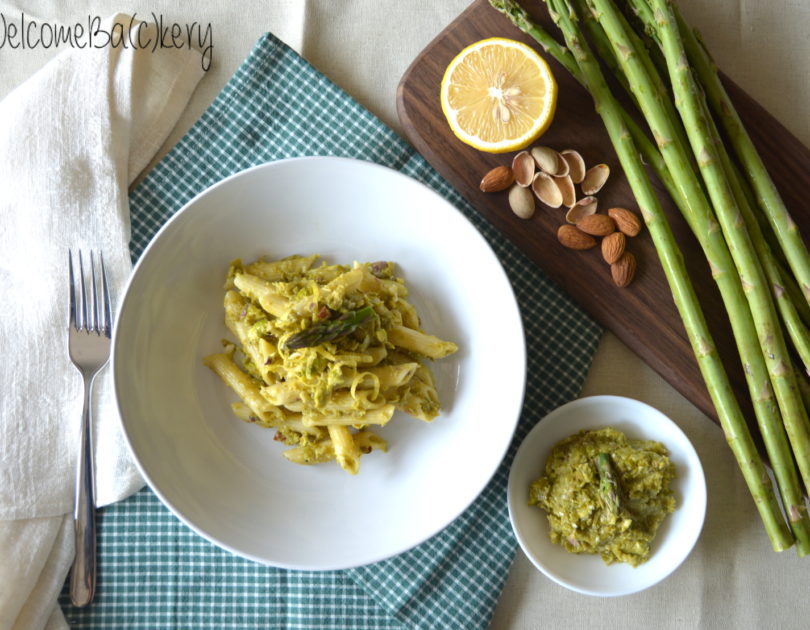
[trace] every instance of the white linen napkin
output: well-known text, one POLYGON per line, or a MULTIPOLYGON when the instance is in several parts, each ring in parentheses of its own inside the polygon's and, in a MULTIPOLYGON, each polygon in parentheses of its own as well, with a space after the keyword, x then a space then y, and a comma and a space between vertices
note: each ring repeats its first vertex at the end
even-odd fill
MULTIPOLYGON (((81 408, 81 380, 67 356, 68 248, 103 251, 113 299, 119 298, 131 268, 128 245, 130 236, 127 188, 148 164, 170 132, 204 72, 199 51, 187 48, 134 48, 137 37, 125 37, 129 29, 144 42, 158 36, 149 24, 139 27, 125 14, 106 19, 101 28, 114 35, 107 46, 66 49, 0 103, 0 292, 4 306, 0 307, 0 456, 0 630, 65 626, 56 601, 73 556, 72 510, 81 408)), ((120 429, 107 366, 95 381, 94 423, 97 506, 115 502, 137 490, 143 483, 132 463, 120 429)))

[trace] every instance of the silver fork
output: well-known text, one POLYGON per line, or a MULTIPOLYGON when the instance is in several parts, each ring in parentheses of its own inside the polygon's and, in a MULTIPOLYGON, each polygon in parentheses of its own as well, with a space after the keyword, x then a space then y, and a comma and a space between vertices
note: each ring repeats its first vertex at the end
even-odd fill
POLYGON ((98 254, 100 277, 97 279, 95 259, 92 250, 89 257, 90 269, 90 287, 88 291, 82 254, 80 249, 78 255, 78 279, 74 276, 73 252, 69 251, 69 312, 68 345, 70 359, 82 376, 84 383, 84 397, 81 426, 80 456, 77 470, 74 512, 75 558, 71 571, 70 591, 72 603, 77 606, 85 606, 92 600, 95 588, 96 572, 95 486, 93 466, 93 450, 91 396, 94 378, 109 359, 112 324, 111 303, 106 273, 102 255, 98 254))

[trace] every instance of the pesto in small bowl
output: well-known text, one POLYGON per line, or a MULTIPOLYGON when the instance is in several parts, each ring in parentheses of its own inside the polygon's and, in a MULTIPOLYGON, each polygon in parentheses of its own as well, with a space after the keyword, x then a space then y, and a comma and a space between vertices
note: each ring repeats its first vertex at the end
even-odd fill
POLYGON ((706 484, 701 462, 690 440, 672 420, 650 405, 622 396, 593 396, 577 399, 550 412, 523 438, 511 465, 507 493, 510 521, 520 547, 533 565, 553 581, 573 591, 594 596, 613 597, 639 592, 665 579, 685 561, 701 534, 706 512, 706 484), (551 508, 553 518, 537 505, 544 503, 551 508))
POLYGON ((675 476, 675 468, 662 442, 629 438, 623 433, 611 427, 601 429, 580 431, 556 444, 546 462, 543 475, 529 486, 529 503, 545 510, 549 523, 551 541, 572 553, 598 554, 606 564, 625 562, 635 567, 649 559, 651 552, 651 544, 661 523, 675 509, 676 501, 670 485, 675 476))

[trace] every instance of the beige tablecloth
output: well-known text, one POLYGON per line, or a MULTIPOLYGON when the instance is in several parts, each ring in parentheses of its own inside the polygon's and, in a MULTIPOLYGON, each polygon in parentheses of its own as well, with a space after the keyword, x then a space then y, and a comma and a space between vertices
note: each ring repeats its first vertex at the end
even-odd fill
MULTIPOLYGON (((779 554, 772 552, 720 430, 626 349, 614 336, 606 334, 597 354, 583 394, 605 393, 632 396, 654 405, 676 420, 695 445, 705 468, 709 490, 708 518, 696 549, 678 571, 659 585, 634 596, 606 600, 579 595, 560 588, 534 569, 519 551, 492 623, 493 630, 533 628, 806 628, 810 622, 810 599, 807 594, 810 559, 800 560, 792 551, 779 554)), ((126 9, 148 19, 153 12, 169 22, 210 24, 213 41, 212 64, 163 151, 169 148, 202 113, 263 32, 272 31, 392 127, 400 130, 395 110, 395 90, 400 77, 421 49, 469 4, 470 0, 255 0, 236 3, 219 0, 175 4, 166 0, 130 0, 123 5, 109 0, 91 0, 81 5, 50 1, 0 0, 0 14, 18 21, 21 12, 34 19, 69 23, 126 9)), ((809 146, 810 124, 806 105, 810 96, 810 39, 810 4, 805 0, 679 0, 687 19, 704 33, 720 66, 809 146)), ((0 99, 55 54, 54 49, 14 49, 0 38, 0 99)))

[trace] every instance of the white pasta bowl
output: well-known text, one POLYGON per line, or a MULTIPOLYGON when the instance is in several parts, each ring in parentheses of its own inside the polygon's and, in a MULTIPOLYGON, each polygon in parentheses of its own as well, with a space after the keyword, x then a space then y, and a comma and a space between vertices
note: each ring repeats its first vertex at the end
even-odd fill
POLYGON ((707 496, 705 479, 701 463, 691 443, 678 426, 658 410, 642 402, 618 396, 593 396, 579 399, 557 408, 538 423, 523 440, 512 463, 508 485, 508 507, 514 532, 523 551, 535 567, 555 582, 571 590, 588 595, 609 597, 632 594, 657 584, 678 568, 691 552, 701 533, 705 517, 707 496), (582 430, 602 428, 608 426, 620 430, 629 438, 653 440, 664 444, 677 471, 672 485, 677 507, 662 523, 652 544, 652 552, 649 559, 635 568, 625 563, 606 565, 598 555, 574 554, 551 542, 546 514, 540 507, 528 505, 529 487, 543 473, 546 461, 553 447, 562 440, 582 430))
POLYGON ((326 157, 282 160, 246 170, 215 185, 188 203, 160 230, 137 263, 123 297, 114 335, 112 358, 115 391, 123 428, 137 466, 155 493, 186 524, 212 542, 236 554, 272 566, 313 570, 341 569, 371 563, 405 551, 442 530, 474 501, 500 465, 513 435, 522 404, 525 379, 525 351, 521 321, 510 283, 486 241, 458 210, 429 188, 398 172, 363 161, 326 157), (329 262, 390 260, 396 262, 426 331, 458 344, 459 352, 430 364, 444 411, 430 424, 398 412, 379 432, 389 443, 388 453, 375 452, 361 457, 360 472, 353 477, 333 463, 302 467, 282 457, 284 446, 273 439, 275 432, 234 418, 229 404, 239 399, 202 362, 203 356, 221 350, 220 339, 231 338, 223 322, 223 281, 231 260, 319 253, 329 262))

